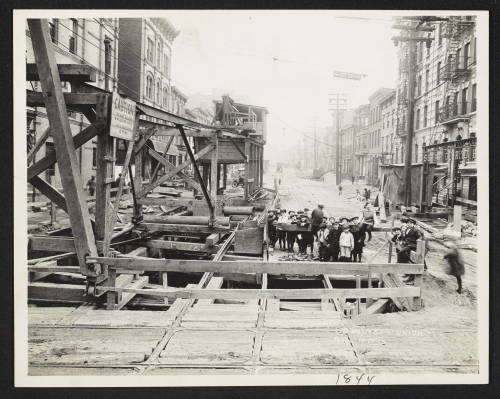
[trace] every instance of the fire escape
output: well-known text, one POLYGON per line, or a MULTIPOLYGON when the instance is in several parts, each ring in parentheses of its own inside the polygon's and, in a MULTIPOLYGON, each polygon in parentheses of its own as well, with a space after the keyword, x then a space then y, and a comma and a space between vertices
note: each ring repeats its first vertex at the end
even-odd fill
MULTIPOLYGON (((441 124, 449 127, 454 125, 459 122, 469 120, 469 113, 472 109, 466 98, 459 99, 460 94, 459 89, 459 84, 470 75, 470 58, 469 54, 461 54, 461 39, 466 31, 474 27, 475 22, 467 17, 452 17, 444 24, 442 37, 447 39, 445 58, 445 62, 439 71, 439 78, 445 82, 444 98, 442 102, 443 106, 439 110, 438 117, 441 124)), ((451 152, 455 154, 452 161, 450 173, 453 178, 451 185, 451 189, 452 199, 456 195, 460 178, 458 167, 462 159, 461 152, 451 152)), ((451 146, 445 146, 442 151, 452 150, 451 146)), ((448 154, 444 153, 442 158, 446 160, 448 154)))

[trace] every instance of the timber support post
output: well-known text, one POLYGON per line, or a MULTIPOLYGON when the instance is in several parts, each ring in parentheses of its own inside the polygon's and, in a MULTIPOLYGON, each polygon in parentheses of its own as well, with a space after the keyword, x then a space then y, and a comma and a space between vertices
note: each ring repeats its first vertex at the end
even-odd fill
POLYGON ((80 267, 81 273, 91 278, 95 278, 102 272, 99 264, 92 266, 86 264, 87 256, 96 256, 97 250, 89 213, 81 174, 70 126, 57 63, 55 58, 52 41, 49 34, 48 21, 40 19, 28 19, 28 24, 31 36, 37 68, 43 92, 43 97, 55 146, 57 159, 61 176, 61 181, 65 196, 71 225, 75 243, 75 247, 80 267))

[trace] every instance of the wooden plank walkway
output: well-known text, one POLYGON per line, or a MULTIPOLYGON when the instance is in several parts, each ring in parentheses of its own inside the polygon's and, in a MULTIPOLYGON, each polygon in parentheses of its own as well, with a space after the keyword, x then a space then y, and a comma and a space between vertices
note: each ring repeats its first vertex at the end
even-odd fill
MULTIPOLYGON (((123 374, 226 373, 233 372, 247 374, 278 373, 287 370, 300 373, 330 372, 408 372, 409 368, 413 370, 459 370, 465 372, 477 372, 476 348, 471 348, 457 357, 453 337, 457 334, 476 334, 473 330, 467 332, 427 330, 421 335, 399 334, 392 329, 382 327, 374 333, 369 326, 358 325, 331 308, 322 310, 320 302, 296 302, 285 302, 272 305, 253 301, 245 303, 207 303, 200 300, 184 310, 189 300, 177 299, 167 311, 120 310, 114 311, 94 309, 94 305, 59 307, 29 307, 29 371, 31 375, 58 375, 87 374, 123 374)), ((401 317, 402 330, 406 319, 401 317)), ((377 315, 379 325, 382 315, 377 315)))

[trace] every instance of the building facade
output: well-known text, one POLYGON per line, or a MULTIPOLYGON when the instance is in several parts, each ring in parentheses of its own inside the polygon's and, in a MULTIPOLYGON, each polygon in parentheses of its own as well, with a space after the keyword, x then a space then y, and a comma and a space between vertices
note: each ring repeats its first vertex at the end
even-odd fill
POLYGON ((383 112, 382 104, 386 98, 392 94, 393 90, 386 88, 380 88, 373 93, 369 98, 369 122, 367 136, 364 140, 368 142, 368 149, 366 171, 366 182, 371 185, 376 185, 378 178, 378 170, 382 157, 382 145, 381 141, 383 124, 382 123, 382 110, 383 112))
POLYGON ((355 148, 354 152, 355 156, 355 160, 354 164, 355 172, 357 178, 363 179, 367 176, 368 170, 369 139, 369 130, 370 108, 370 104, 364 104, 355 109, 354 119, 355 135, 355 148))
MULTIPOLYGON (((435 29, 425 35, 433 39, 428 46, 420 41, 417 46, 416 62, 416 74, 414 98, 414 133, 412 153, 412 162, 421 162, 425 160, 437 163, 436 175, 434 188, 436 196, 435 202, 443 204, 461 202, 467 205, 474 205, 477 197, 477 171, 475 161, 477 100, 476 99, 476 61, 477 57, 475 27, 475 17, 469 16, 449 17, 447 21, 438 21, 427 23, 435 29)), ((408 49, 403 48, 400 52, 400 78, 398 84, 400 103, 404 104, 408 86, 408 49)), ((398 127, 402 139, 396 152, 407 152, 404 148, 406 137, 406 120, 407 108, 401 106, 398 117, 400 123, 398 127)))
MULTIPOLYGON (((79 19, 48 19, 49 29, 57 63, 64 64, 88 64, 96 69, 96 81, 89 84, 111 91, 116 89, 118 84, 118 64, 119 48, 118 19, 103 18, 79 19)), ((45 107, 27 107, 27 132, 28 152, 49 125, 45 107)), ((77 150, 78 157, 83 181, 85 182, 96 173, 96 139, 88 142, 77 150)), ((74 136, 89 125, 89 121, 79 112, 68 112, 71 131, 74 136)), ((59 172, 57 165, 49 169, 41 176, 57 188, 61 187, 59 172)), ((47 154, 55 151, 53 140, 50 136, 37 153, 34 162, 47 154)), ((26 27, 26 63, 35 63, 34 55, 29 31, 26 27)), ((27 82, 27 90, 41 91, 41 87, 38 81, 27 82)), ((64 91, 71 91, 68 83, 62 82, 64 91)))
MULTIPOLYGON (((134 100, 184 117, 184 105, 187 99, 179 90, 172 86, 171 71, 172 49, 173 42, 179 33, 167 18, 123 18, 119 20, 120 34, 120 50, 118 74, 120 91, 134 100)), ((164 155, 167 160, 174 165, 182 163, 186 156, 184 146, 180 137, 176 137, 168 146, 169 136, 154 135, 146 146, 164 155)), ((151 172, 157 167, 157 161, 148 157, 143 157, 143 177, 146 182, 151 178, 151 172)), ((165 171, 162 165, 158 171, 159 176, 165 171)), ((142 119, 155 121, 150 117, 141 116, 142 119)))
POLYGON ((380 160, 381 164, 391 164, 395 162, 395 145, 396 137, 397 113, 396 90, 392 90, 381 100, 380 105, 382 115, 381 124, 381 158, 380 160))

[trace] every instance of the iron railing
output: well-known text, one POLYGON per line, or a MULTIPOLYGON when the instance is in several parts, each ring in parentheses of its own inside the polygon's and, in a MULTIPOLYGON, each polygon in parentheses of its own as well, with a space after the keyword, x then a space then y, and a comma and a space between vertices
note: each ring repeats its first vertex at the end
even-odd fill
POLYGON ((464 163, 476 161, 476 155, 477 157, 476 148, 477 138, 475 137, 437 144, 430 145, 424 147, 424 160, 436 163, 447 163, 453 151, 454 153, 455 160, 460 163, 464 163))
POLYGON ((440 122, 445 122, 454 119, 458 117, 464 116, 471 112, 472 106, 471 108, 471 103, 466 101, 467 102, 454 102, 446 104, 440 108, 438 114, 440 122))

